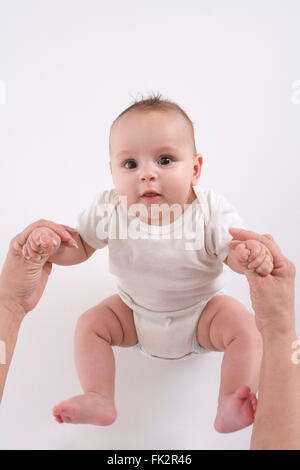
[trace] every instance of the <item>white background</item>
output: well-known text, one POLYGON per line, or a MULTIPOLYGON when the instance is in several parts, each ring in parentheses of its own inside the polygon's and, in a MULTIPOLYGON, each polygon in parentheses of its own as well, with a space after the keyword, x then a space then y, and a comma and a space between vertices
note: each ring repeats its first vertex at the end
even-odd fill
MULTIPOLYGON (((112 0, 108 2, 92 0, 0 0, 0 79, 6 83, 6 104, 0 104, 0 183, 1 242, 0 265, 4 262, 10 239, 34 221, 44 218, 75 227, 78 215, 100 191, 114 187, 109 170, 108 135, 112 120, 136 98, 153 91, 160 92, 183 107, 195 124, 197 150, 203 154, 204 164, 199 185, 223 194, 238 210, 246 226, 260 233, 271 233, 285 254, 299 267, 299 139, 300 103, 292 87, 294 82, 300 79, 299 48, 300 40, 300 2, 291 0, 235 0, 158 0, 112 0)), ((44 295, 35 310, 30 312, 22 324, 2 403, 0 415, 0 449, 248 449, 252 427, 226 435, 218 434, 213 427, 217 401, 222 353, 214 353, 176 361, 152 360, 134 350, 115 348, 117 421, 110 427, 58 424, 52 417, 51 408, 60 401, 81 392, 73 361, 73 334, 77 318, 87 309, 116 292, 115 281, 108 271, 108 250, 98 251, 85 264, 68 267, 55 266, 44 295)), ((227 270, 227 292, 241 301, 252 311, 246 278, 227 270)), ((296 311, 300 309, 296 294, 296 311)))

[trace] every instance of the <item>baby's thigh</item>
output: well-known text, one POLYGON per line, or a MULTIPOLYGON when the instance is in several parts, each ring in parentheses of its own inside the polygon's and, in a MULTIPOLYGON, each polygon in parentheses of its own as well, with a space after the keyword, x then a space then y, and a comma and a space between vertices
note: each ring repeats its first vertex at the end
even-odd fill
POLYGON ((260 342, 260 335, 255 322, 255 318, 242 303, 230 296, 226 295, 218 295, 211 299, 206 306, 200 316, 197 327, 197 339, 200 345, 209 350, 220 351, 224 351, 230 342, 235 338, 242 335, 246 338, 260 342))
POLYGON ((133 317, 133 312, 122 300, 118 294, 114 294, 88 310, 80 316, 77 323, 76 332, 78 335, 85 331, 89 331, 93 330, 97 335, 103 338, 113 346, 118 346, 127 347, 134 346, 138 341, 136 330, 133 317))

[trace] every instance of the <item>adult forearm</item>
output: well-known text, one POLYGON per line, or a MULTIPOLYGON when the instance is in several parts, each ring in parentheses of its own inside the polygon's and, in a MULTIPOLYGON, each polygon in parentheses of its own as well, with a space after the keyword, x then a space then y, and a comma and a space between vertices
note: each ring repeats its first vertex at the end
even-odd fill
POLYGON ((251 450, 257 450, 300 449, 300 408, 299 404, 300 382, 300 354, 297 355, 297 350, 293 349, 292 345, 297 339, 295 331, 292 329, 288 331, 283 331, 269 330, 262 333, 263 341, 263 354, 258 392, 258 402, 253 429, 251 443, 251 450))
POLYGON ((0 296, 0 401, 1 403, 4 388, 9 368, 11 362, 17 339, 19 330, 22 320, 24 317, 24 311, 22 307, 11 302, 5 297, 0 296))

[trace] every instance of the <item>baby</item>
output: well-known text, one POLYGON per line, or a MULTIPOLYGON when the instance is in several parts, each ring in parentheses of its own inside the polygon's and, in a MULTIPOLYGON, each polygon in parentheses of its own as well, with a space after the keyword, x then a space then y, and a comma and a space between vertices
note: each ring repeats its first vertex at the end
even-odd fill
POLYGON ((110 168, 115 188, 101 191, 90 206, 79 215, 76 231, 61 225, 42 220, 27 229, 23 255, 39 263, 46 252, 50 262, 60 265, 73 265, 87 260, 95 251, 108 245, 110 272, 117 278, 117 293, 105 299, 85 312, 78 320, 75 332, 75 363, 84 393, 61 402, 53 408, 53 414, 58 422, 111 425, 117 416, 114 400, 115 364, 112 346, 136 347, 150 358, 172 360, 207 351, 224 351, 217 412, 214 424, 215 430, 225 433, 238 430, 253 423, 257 401, 256 397, 262 352, 261 325, 256 324, 255 317, 238 301, 224 292, 223 263, 241 275, 251 268, 264 277, 273 271, 272 255, 263 244, 252 240, 246 242, 232 241, 229 227, 243 227, 240 217, 224 197, 210 190, 203 190, 196 186, 200 177, 203 159, 196 151, 192 123, 184 111, 176 104, 158 96, 138 101, 121 113, 112 125, 110 135, 110 168))

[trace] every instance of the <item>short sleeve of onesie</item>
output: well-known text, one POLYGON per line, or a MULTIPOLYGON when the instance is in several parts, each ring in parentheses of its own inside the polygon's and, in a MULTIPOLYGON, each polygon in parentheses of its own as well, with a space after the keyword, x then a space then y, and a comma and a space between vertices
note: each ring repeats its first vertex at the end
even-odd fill
POLYGON ((115 189, 107 190, 102 192, 93 200, 92 204, 88 207, 78 216, 76 228, 83 239, 92 247, 96 249, 104 248, 108 244, 109 224, 116 210, 116 206, 119 201, 117 193, 115 189))
POLYGON ((233 238, 229 232, 228 228, 233 227, 246 229, 241 218, 237 212, 235 207, 228 202, 224 196, 217 194, 212 190, 208 190, 207 195, 207 199, 208 219, 206 225, 206 231, 205 235, 206 245, 206 250, 208 254, 217 256, 221 262, 224 262, 229 253, 229 249, 228 244, 233 238))

